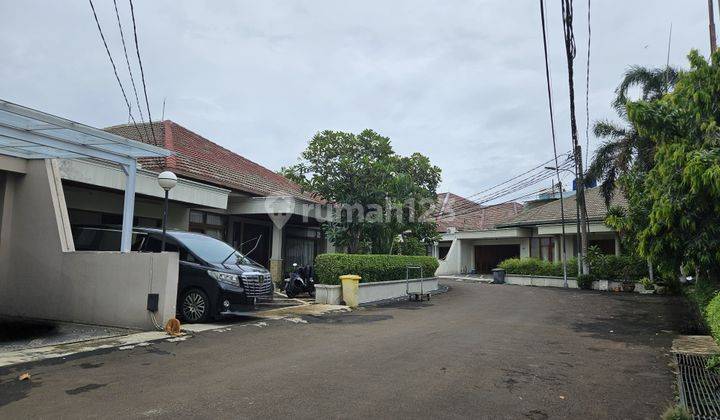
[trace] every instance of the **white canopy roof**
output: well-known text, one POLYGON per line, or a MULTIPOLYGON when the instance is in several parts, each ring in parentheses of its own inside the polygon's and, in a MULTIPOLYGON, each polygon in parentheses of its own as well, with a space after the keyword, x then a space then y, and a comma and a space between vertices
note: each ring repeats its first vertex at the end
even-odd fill
POLYGON ((29 159, 63 158, 67 159, 82 158, 96 158, 116 163, 121 166, 126 175, 121 242, 121 252, 130 252, 134 206, 137 165, 136 159, 142 157, 165 157, 173 154, 169 151, 159 147, 131 140, 85 125, 5 101, 0 99, 0 154, 29 159))
POLYGON ((173 153, 162 148, 125 138, 82 124, 5 101, 0 99, 0 154, 4 154, 27 159, 64 158, 98 158, 122 164, 128 164, 140 157, 166 157, 173 153))

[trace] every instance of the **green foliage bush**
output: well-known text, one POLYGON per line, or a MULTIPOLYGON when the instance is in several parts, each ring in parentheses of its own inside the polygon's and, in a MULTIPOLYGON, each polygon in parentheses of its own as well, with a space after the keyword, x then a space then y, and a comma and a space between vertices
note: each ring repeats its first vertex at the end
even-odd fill
MULTIPOLYGON (((432 278, 439 264, 435 257, 425 256, 392 255, 358 254, 344 254, 334 253, 332 254, 321 254, 316 257, 314 268, 317 282, 323 284, 340 284, 339 276, 347 274, 356 274, 362 277, 361 283, 406 279, 406 266, 418 266, 423 267, 423 276, 432 278)), ((410 278, 420 278, 419 270, 410 270, 410 278)))
POLYGON ((661 418, 663 420, 692 420, 693 418, 688 409, 683 406, 677 405, 678 406, 669 407, 663 414, 661 418))
MULTIPOLYGON (((511 258, 501 262, 498 267, 503 269, 509 274, 531 275, 544 276, 553 276, 562 277, 563 273, 562 262, 550 262, 535 258, 511 258)), ((574 258, 567 260, 567 273, 569 277, 575 277, 577 274, 577 260, 574 258)))
POLYGON ((709 303, 705 309, 704 313, 706 322, 712 334, 716 341, 720 341, 720 294, 716 294, 709 303))
POLYGON ((720 342, 720 284, 713 281, 707 280, 683 289, 686 298, 697 308, 698 314, 702 319, 716 341, 720 342))
POLYGON ((427 255, 427 248, 425 244, 419 239, 414 237, 406 237, 403 242, 397 243, 395 245, 395 249, 393 250, 393 254, 402 255, 408 255, 423 256, 427 255))
POLYGON ((629 255, 624 255, 618 256, 610 254, 609 255, 603 254, 595 247, 591 247, 588 251, 587 261, 590 266, 590 271, 596 278, 604 280, 624 281, 626 280, 636 282, 648 275, 648 270, 647 261, 641 257, 629 255))
POLYGON ((588 274, 583 274, 578 276, 577 277, 577 283, 579 288, 581 289, 588 290, 592 289, 592 283, 595 279, 594 275, 588 274))
MULTIPOLYGON (((638 281, 647 275, 647 262, 640 257, 607 255, 596 253, 589 253, 588 259, 591 273, 594 279, 621 281, 625 280, 638 281)), ((499 267, 505 269, 508 274, 512 274, 562 277, 562 262, 550 262, 535 258, 511 258, 500 263, 499 267)), ((577 277, 577 260, 573 258, 567 261, 568 277, 577 277)))

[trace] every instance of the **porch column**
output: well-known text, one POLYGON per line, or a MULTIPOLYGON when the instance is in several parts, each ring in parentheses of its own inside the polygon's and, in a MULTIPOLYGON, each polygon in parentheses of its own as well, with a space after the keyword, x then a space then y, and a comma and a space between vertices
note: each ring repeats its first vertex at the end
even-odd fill
POLYGON ((561 261, 561 254, 562 256, 561 246, 562 236, 555 236, 553 242, 554 242, 553 253, 553 262, 557 262, 561 261))
POLYGON ((278 227, 273 223, 272 238, 272 244, 270 262, 270 270, 272 277, 275 282, 280 282, 283 278, 283 262, 282 258, 283 240, 283 229, 278 227))
POLYGON ((621 254, 621 244, 620 240, 619 235, 616 234, 614 238, 615 251, 615 255, 618 256, 622 255, 621 254))
POLYGON ((136 180, 137 166, 134 160, 126 164, 122 164, 122 168, 126 174, 126 183, 125 187, 121 237, 121 247, 120 252, 125 253, 130 252, 132 243, 132 234, 134 213, 136 180))

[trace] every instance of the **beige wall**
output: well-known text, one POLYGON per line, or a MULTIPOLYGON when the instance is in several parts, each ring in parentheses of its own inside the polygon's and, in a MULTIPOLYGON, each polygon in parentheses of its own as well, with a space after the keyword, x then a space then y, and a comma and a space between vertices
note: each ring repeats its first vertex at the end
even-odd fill
POLYGON ((109 252, 98 253, 74 251, 63 190, 57 165, 54 161, 35 160, 27 162, 27 174, 6 176, 0 234, 0 276, 0 314, 149 329, 153 327, 146 309, 147 293, 160 293, 160 310, 157 316, 160 323, 174 316, 178 270, 178 258, 176 253, 148 254, 109 252))

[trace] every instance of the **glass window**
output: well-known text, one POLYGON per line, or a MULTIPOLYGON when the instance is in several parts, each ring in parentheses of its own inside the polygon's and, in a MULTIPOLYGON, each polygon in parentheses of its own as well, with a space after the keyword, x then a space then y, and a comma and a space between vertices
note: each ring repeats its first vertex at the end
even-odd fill
POLYGON ((540 258, 540 238, 531 238, 530 241, 530 257, 533 258, 540 258))
POLYGON ((210 263, 221 263, 226 260, 234 262, 231 257, 234 254, 241 264, 254 264, 251 260, 236 251, 236 250, 226 243, 208 236, 190 233, 181 233, 177 232, 172 234, 179 239, 188 249, 202 259, 210 263))
POLYGON ((190 211, 189 219, 190 223, 197 223, 201 224, 204 223, 203 213, 198 211, 190 211))
POLYGON ((223 226, 223 218, 219 215, 211 213, 207 213, 206 216, 206 224, 219 226, 223 226))

